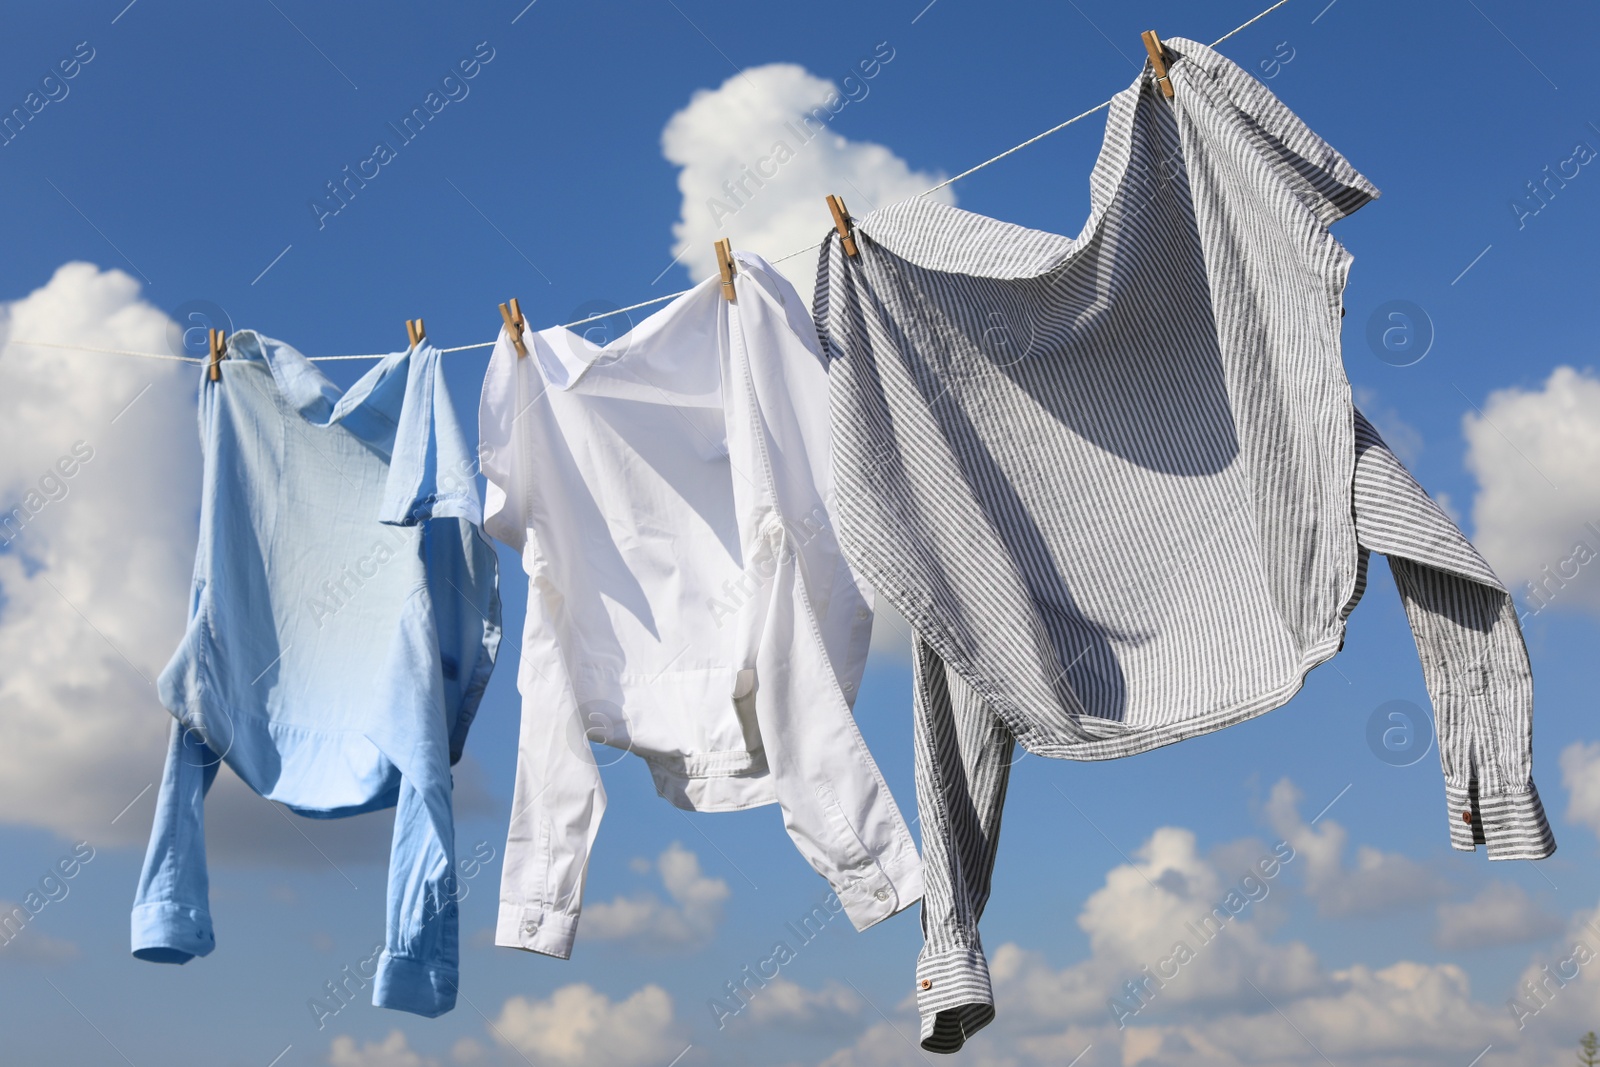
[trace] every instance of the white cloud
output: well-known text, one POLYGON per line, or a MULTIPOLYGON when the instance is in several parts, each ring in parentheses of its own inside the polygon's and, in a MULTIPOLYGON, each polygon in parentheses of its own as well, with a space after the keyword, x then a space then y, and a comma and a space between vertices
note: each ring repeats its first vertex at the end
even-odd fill
MULTIPOLYGON (((1546 1067, 1570 1064, 1575 1040, 1600 1017, 1600 909, 1586 909, 1573 916, 1563 935, 1539 950, 1514 986, 1494 983, 1476 996, 1465 970, 1455 964, 1399 960, 1324 970, 1300 943, 1275 943, 1260 932, 1252 910, 1236 920, 1165 985, 1153 989, 1143 1008, 1120 1028, 1105 1005, 1112 997, 1128 1000, 1124 979, 1139 978, 1153 948, 1190 932, 1183 924, 1192 905, 1243 881, 1220 856, 1255 855, 1263 847, 1239 842, 1201 858, 1186 829, 1170 827, 1157 830, 1128 864, 1115 866, 1078 916, 1090 942, 1088 957, 1057 970, 1036 952, 1005 943, 989 953, 998 1014, 994 1024, 970 1038, 961 1058, 973 1064, 1102 1067, 1325 1067, 1328 1063, 1390 1067, 1466 1067, 1492 1045, 1492 1056, 1482 1061, 1546 1067), (1506 998, 1522 997, 1522 1028, 1506 998)), ((845 1047, 824 1059, 822 1067, 893 1067, 927 1062, 914 1043, 917 1026, 913 997, 907 997, 845 1047)), ((1501 907, 1509 895, 1497 890, 1479 897, 1480 907, 1501 907)), ((1296 855, 1285 868, 1291 873, 1310 856, 1296 855)))
POLYGON ((1511 388, 1490 393, 1480 414, 1470 411, 1462 419, 1468 447, 1466 462, 1479 484, 1472 508, 1476 544, 1502 579, 1531 607, 1581 608, 1600 612, 1600 381, 1593 373, 1564 366, 1556 368, 1538 390, 1511 388), (1544 587, 1540 596, 1529 596, 1528 582, 1544 587), (1581 542, 1587 549, 1574 553, 1581 542))
MULTIPOLYGON (((729 236, 734 246, 774 259, 820 240, 832 225, 824 200, 830 192, 841 196, 855 216, 921 193, 944 177, 939 173, 916 171, 884 145, 848 139, 834 131, 835 115, 867 108, 876 81, 858 78, 846 84, 848 95, 841 94, 837 85, 794 64, 777 63, 745 69, 714 90, 701 90, 667 122, 662 135, 663 155, 682 169, 677 180, 683 201, 672 250, 696 281, 716 272, 713 242, 729 236)), ((808 252, 778 266, 808 301, 815 281, 816 255, 808 252)), ((879 63, 875 78, 894 78, 893 65, 879 63)), ((954 194, 948 188, 933 195, 941 203, 954 204, 954 194)))
POLYGON ((1565 747, 1559 757, 1563 780, 1569 794, 1569 802, 1566 814, 1568 819, 1586 826, 1600 837, 1600 742, 1588 742, 1576 741, 1565 747))
POLYGON ((1442 949, 1468 949, 1521 943, 1550 938, 1562 928, 1562 918, 1546 911, 1519 886, 1503 882, 1492 882, 1469 901, 1443 903, 1439 906, 1434 941, 1442 949))
MULTIPOLYGON (((1004 1067, 1077 1065, 1085 1067, 1325 1067, 1328 1063, 1390 1067, 1466 1067, 1493 1044, 1494 1052, 1484 1062, 1553 1067, 1570 1063, 1575 1040, 1600 1017, 1600 909, 1583 909, 1537 952, 1517 982, 1492 983, 1476 996, 1466 971, 1453 963, 1398 959, 1325 970, 1303 943, 1273 941, 1263 930, 1257 914, 1286 891, 1286 874, 1311 881, 1340 901, 1366 893, 1349 887, 1360 871, 1343 867, 1344 834, 1329 832, 1324 817, 1314 832, 1299 820, 1293 783, 1279 782, 1267 811, 1290 834, 1297 852, 1274 878, 1262 878, 1254 857, 1281 853, 1255 842, 1234 842, 1201 856, 1188 829, 1162 827, 1086 901, 1077 919, 1090 944, 1086 957, 1057 970, 1039 953, 1007 942, 989 951, 998 1016, 989 1027, 969 1039, 962 1062, 1004 1067), (1195 914, 1232 891, 1248 890, 1247 872, 1274 894, 1254 902, 1208 944, 1192 937, 1195 914), (1133 1002, 1127 985, 1181 938, 1196 948, 1193 958, 1162 984, 1148 983, 1139 1012, 1114 1018, 1109 1001, 1133 1002), (1522 1028, 1507 998, 1515 994, 1524 1000, 1522 1028)), ((1441 909, 1442 940, 1454 947, 1550 936, 1562 927, 1511 887, 1492 886, 1458 912, 1441 909), (1512 919, 1467 915, 1468 910, 1511 913, 1512 919)), ((913 1042, 918 1026, 911 996, 823 1061, 823 1067, 909 1067, 927 1060, 913 1042)))
POLYGON ((0 818, 98 842, 140 839, 149 816, 111 821, 160 772, 170 720, 152 684, 183 633, 193 557, 199 489, 194 368, 178 364, 21 346, 16 339, 166 352, 170 319, 140 298, 138 282, 120 271, 68 262, 40 289, 0 309, 0 391, 12 399, 0 428, 0 512, 23 507, 20 529, 0 556, 0 734, 0 818))
POLYGON ((1448 888, 1437 874, 1405 856, 1362 845, 1357 849, 1355 866, 1347 869, 1343 860, 1348 834, 1340 824, 1324 816, 1316 828, 1302 821, 1298 808, 1303 794, 1286 778, 1275 784, 1269 796, 1266 813, 1275 831, 1289 841, 1304 858, 1303 874, 1306 894, 1316 901, 1320 914, 1332 917, 1382 914, 1439 901, 1448 888))
POLYGON ((682 1027, 675 1021, 672 1001, 666 991, 654 984, 644 986, 622 1001, 613 1001, 587 984, 563 986, 546 999, 533 1000, 519 996, 508 999, 492 1028, 496 1039, 543 1066, 574 1067, 658 1067, 671 1061, 687 1041, 682 1027))
POLYGON ((454 1062, 462 1064, 469 1064, 481 1062, 487 1051, 483 1045, 470 1037, 462 1037, 453 1044, 451 1050, 451 1057, 454 1062))
POLYGON ((656 867, 670 902, 648 892, 586 906, 583 921, 586 936, 602 939, 627 940, 654 947, 704 944, 711 939, 722 916, 722 907, 730 892, 725 880, 703 875, 696 855, 675 841, 657 857, 656 867))
POLYGON ((1146 1004, 1214 1010, 1247 996, 1251 982, 1298 994, 1315 988, 1321 980, 1315 955, 1301 943, 1271 944, 1254 921, 1259 905, 1281 890, 1283 874, 1300 860, 1262 845, 1250 850, 1251 859, 1242 869, 1222 868, 1199 854, 1192 830, 1163 826, 1134 853, 1134 864, 1112 868, 1103 886, 1087 899, 1077 921, 1089 940, 1090 958, 1063 970, 1052 970, 1038 953, 1007 942, 992 951, 989 964, 997 998, 1034 1023, 1098 1023, 1112 1020, 1113 997, 1137 1015, 1145 1011, 1129 992, 1128 982, 1144 980, 1146 970, 1164 978, 1159 987, 1151 986, 1146 1004))
POLYGON ((1377 1063, 1467 1063, 1487 1045, 1505 1040, 1506 1020, 1490 1015, 1472 1000, 1468 978, 1461 969, 1451 964, 1429 965, 1402 961, 1376 970, 1359 965, 1331 974, 1335 989, 1286 1004, 1276 991, 1264 989, 1256 1010, 1174 1029, 1180 1054, 1172 1059, 1175 1064, 1231 1063, 1256 1065, 1321 1064, 1326 1062, 1377 1063))
POLYGON ((1561 1053, 1539 1062, 1565 1066, 1573 1062, 1571 1049, 1578 1035, 1600 1027, 1595 1021, 1600 1018, 1600 907, 1584 909, 1572 916, 1563 935, 1550 948, 1534 955, 1509 994, 1507 1019, 1516 1018, 1522 1027, 1517 1032, 1530 1041, 1551 1041, 1561 1053))
POLYGON ((840 982, 830 981, 817 990, 805 987, 780 976, 762 987, 758 996, 751 998, 748 1014, 752 1023, 802 1029, 826 1028, 827 1032, 837 1032, 840 1025, 853 1023, 860 1017, 865 1006, 856 992, 840 982))
POLYGON ((331 1045, 328 1060, 330 1067, 438 1067, 438 1060, 420 1056, 410 1048, 405 1034, 397 1029, 391 1031, 381 1043, 369 1042, 360 1045, 349 1035, 336 1036, 331 1045))

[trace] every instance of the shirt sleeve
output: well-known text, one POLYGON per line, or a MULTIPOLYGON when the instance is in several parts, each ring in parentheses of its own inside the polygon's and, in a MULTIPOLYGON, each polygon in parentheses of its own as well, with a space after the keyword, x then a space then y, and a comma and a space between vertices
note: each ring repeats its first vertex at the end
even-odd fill
POLYGON ((455 412, 446 384, 440 351, 428 343, 410 352, 404 401, 401 405, 380 520, 391 525, 412 526, 430 519, 452 517, 482 525, 482 509, 476 482, 478 465, 455 412))
POLYGON ((487 483, 485 530, 520 554, 530 581, 518 679, 522 705, 514 794, 502 874, 495 944, 569 959, 580 916, 587 864, 606 807, 606 795, 588 736, 611 728, 600 712, 579 709, 542 595, 546 579, 537 540, 530 545, 528 479, 522 456, 530 426, 518 421, 540 397, 544 385, 531 357, 519 359, 508 335, 502 331, 486 372, 480 404, 480 454, 487 483))
POLYGON ((600 713, 582 716, 569 683, 557 676, 561 659, 541 646, 553 641, 552 629, 544 617, 535 582, 530 594, 519 686, 524 696, 512 809, 502 874, 495 944, 567 959, 571 954, 579 920, 588 862, 606 806, 606 793, 590 743, 590 732, 611 729, 600 713))
POLYGON ((220 758, 193 732, 174 719, 149 843, 132 911, 132 955, 145 961, 180 964, 213 951, 214 935, 208 900, 209 894, 203 819, 204 796, 214 782, 220 758))
POLYGON ((1278 99, 1267 87, 1234 62, 1202 44, 1175 38, 1165 44, 1182 58, 1174 63, 1171 72, 1176 92, 1200 90, 1219 95, 1219 105, 1233 111, 1238 122, 1237 131, 1257 151, 1275 177, 1327 227, 1379 196, 1379 190, 1343 156, 1278 99))
POLYGON ((532 368, 519 365, 516 351, 503 327, 485 374, 479 406, 479 455, 486 482, 484 528, 489 535, 521 553, 525 545, 528 502, 522 488, 525 475, 514 442, 517 418, 530 402, 531 387, 528 382, 532 368))
POLYGON ((1434 710, 1452 846, 1468 852, 1483 843, 1490 859, 1542 859, 1555 852, 1555 843, 1531 775, 1533 691, 1531 667, 1512 598, 1454 523, 1438 508, 1384 444, 1374 428, 1357 412, 1354 419, 1357 459, 1353 496, 1359 543, 1386 555, 1410 622, 1434 710))

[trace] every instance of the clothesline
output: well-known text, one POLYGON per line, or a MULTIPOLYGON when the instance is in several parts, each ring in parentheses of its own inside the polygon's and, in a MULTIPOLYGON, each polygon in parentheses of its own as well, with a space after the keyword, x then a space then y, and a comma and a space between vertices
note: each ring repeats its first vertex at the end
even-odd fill
MULTIPOLYGON (((1112 97, 970 168, 940 182, 912 198, 919 199, 930 195, 1109 107, 1114 102, 1112 97)), ((208 358, 46 342, 10 340, 6 344, 77 351, 199 364, 208 363, 208 358)), ((673 300, 694 290, 690 288, 560 325, 557 329, 570 329, 606 318, 673 300)), ((1277 1, 1210 44, 1214 48, 1286 4, 1291 0, 1277 1)), ((308 357, 317 362, 387 358, 387 353, 308 357)), ((823 242, 820 241, 768 261, 777 264, 820 248, 823 242)), ((453 353, 494 347, 495 341, 439 349, 443 353, 453 353)))

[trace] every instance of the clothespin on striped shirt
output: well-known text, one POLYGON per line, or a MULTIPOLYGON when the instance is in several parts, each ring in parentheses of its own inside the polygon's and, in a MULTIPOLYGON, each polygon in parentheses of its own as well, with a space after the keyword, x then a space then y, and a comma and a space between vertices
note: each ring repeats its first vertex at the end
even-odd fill
POLYGON ((522 339, 522 335, 525 323, 517 298, 512 298, 508 303, 500 303, 499 310, 505 323, 505 328, 520 358, 527 356, 528 352, 522 339))
POLYGON ((723 238, 714 243, 714 247, 719 267, 722 294, 730 303, 735 302, 736 298, 734 283, 736 269, 731 252, 731 244, 729 239, 723 238))
POLYGON ((411 347, 417 346, 423 339, 425 335, 423 320, 419 318, 415 320, 405 320, 411 347))
POLYGON ((1142 35, 1157 82, 1166 98, 1170 100, 1174 98, 1174 90, 1168 75, 1164 48, 1155 30, 1146 30, 1142 35))
POLYGON ((225 357, 226 335, 222 329, 210 328, 208 333, 210 357, 209 368, 209 381, 220 381, 220 360, 225 357))
POLYGON ((858 255, 858 249, 849 225, 849 215, 841 198, 835 195, 829 194, 826 199, 842 244, 843 249, 847 256, 854 258, 858 255))

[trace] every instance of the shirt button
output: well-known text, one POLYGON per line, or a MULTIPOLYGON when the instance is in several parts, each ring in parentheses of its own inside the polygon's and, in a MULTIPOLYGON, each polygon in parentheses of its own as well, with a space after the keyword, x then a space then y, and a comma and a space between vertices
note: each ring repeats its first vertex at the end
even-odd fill
POLYGON ((919 988, 923 990, 927 990, 931 988, 932 984, 931 980, 927 979, 922 979, 919 983, 919 988))
POLYGON ((537 930, 537 923, 533 921, 527 921, 522 924, 522 930, 524 934, 532 936, 537 930))
POLYGON ((851 682, 845 682, 842 686, 842 690, 847 693, 855 691, 855 683, 851 682))
POLYGON ((1464 823, 1471 824, 1473 821, 1472 811, 1468 810, 1462 812, 1462 819, 1464 823))
POLYGON ((890 895, 888 890, 885 888, 880 888, 874 892, 874 898, 880 902, 888 900, 890 895))

